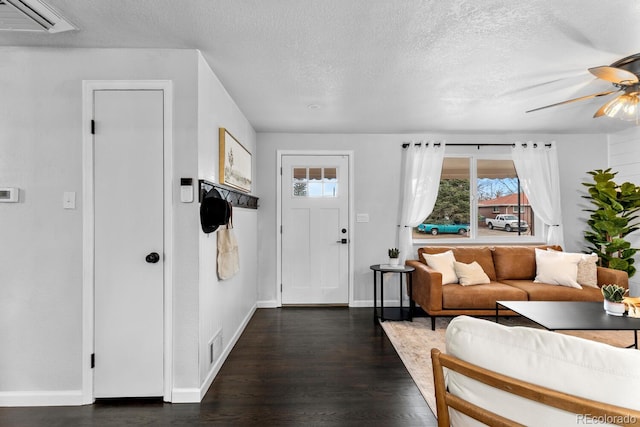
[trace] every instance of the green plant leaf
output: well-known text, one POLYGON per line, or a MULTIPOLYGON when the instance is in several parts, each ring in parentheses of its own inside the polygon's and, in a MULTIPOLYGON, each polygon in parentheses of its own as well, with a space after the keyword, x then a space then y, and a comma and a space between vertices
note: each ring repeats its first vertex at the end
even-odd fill
POLYGON ((628 249, 631 247, 631 243, 622 238, 613 238, 608 247, 617 251, 628 249))
POLYGON ((636 273, 636 268, 634 266, 630 265, 627 269, 628 276, 631 277, 636 273))
POLYGON ((640 230, 640 225, 638 212, 640 212, 640 187, 630 182, 625 182, 619 185, 613 181, 617 173, 608 168, 606 169, 598 169, 587 172, 593 178, 592 182, 583 183, 588 195, 581 196, 589 200, 591 207, 595 205, 596 209, 590 208, 582 210, 589 213, 589 218, 586 222, 589 228, 584 234, 585 240, 588 244, 589 251, 597 254, 599 258, 599 265, 626 271, 630 278, 635 272, 633 256, 638 252, 638 248, 632 248, 630 243, 624 237, 631 233, 640 230))
POLYGON ((611 268, 624 271, 629 267, 629 263, 626 260, 618 258, 612 258, 609 262, 609 268, 611 268))

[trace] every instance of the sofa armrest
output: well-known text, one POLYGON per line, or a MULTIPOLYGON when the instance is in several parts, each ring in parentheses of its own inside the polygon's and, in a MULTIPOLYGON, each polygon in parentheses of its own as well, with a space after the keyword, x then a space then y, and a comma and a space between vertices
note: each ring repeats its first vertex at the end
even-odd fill
POLYGON ((413 287, 413 300, 421 306, 425 312, 442 310, 442 274, 429 267, 424 263, 417 260, 407 260, 404 264, 415 268, 412 279, 413 287))
POLYGON ((597 266, 597 283, 599 287, 605 284, 617 284, 620 286, 628 289, 628 275, 626 271, 618 270, 597 266))

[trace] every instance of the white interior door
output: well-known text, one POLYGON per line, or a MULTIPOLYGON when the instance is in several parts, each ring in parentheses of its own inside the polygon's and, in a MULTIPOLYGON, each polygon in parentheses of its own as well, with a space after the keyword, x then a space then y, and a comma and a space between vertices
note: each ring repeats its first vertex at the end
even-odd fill
POLYGON ((349 220, 349 160, 347 155, 306 156, 302 155, 282 155, 282 187, 281 191, 282 233, 282 304, 349 304, 349 252, 348 248, 350 239, 349 220))
POLYGON ((159 90, 95 90, 94 95, 94 207, 95 223, 94 336, 95 365, 94 372, 94 398, 163 396, 163 312, 164 275, 163 270, 163 92, 159 90))

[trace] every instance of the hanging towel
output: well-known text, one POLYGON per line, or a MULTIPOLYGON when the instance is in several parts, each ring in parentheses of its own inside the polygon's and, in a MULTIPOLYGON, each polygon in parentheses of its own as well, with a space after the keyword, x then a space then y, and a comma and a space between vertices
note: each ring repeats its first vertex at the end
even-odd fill
POLYGON ((232 206, 230 202, 229 205, 230 216, 225 228, 220 228, 217 232, 217 266, 218 276, 220 280, 230 279, 239 269, 239 256, 237 240, 233 231, 232 216, 232 206))

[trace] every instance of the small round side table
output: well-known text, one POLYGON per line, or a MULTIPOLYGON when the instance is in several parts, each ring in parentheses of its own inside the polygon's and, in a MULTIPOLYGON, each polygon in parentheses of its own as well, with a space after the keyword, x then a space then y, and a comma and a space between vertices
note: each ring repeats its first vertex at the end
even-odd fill
POLYGON ((412 274, 415 268, 406 265, 395 268, 379 264, 375 265, 371 265, 369 269, 373 270, 374 280, 374 309, 373 313, 374 317, 374 324, 378 321, 382 322, 386 320, 407 320, 412 321, 415 303, 412 296, 412 274), (399 273, 400 307, 384 307, 384 273, 399 273), (403 276, 405 276, 407 281, 410 303, 408 308, 403 308, 403 297, 402 292, 403 276), (377 307, 377 277, 379 273, 380 279, 380 308, 377 307))

